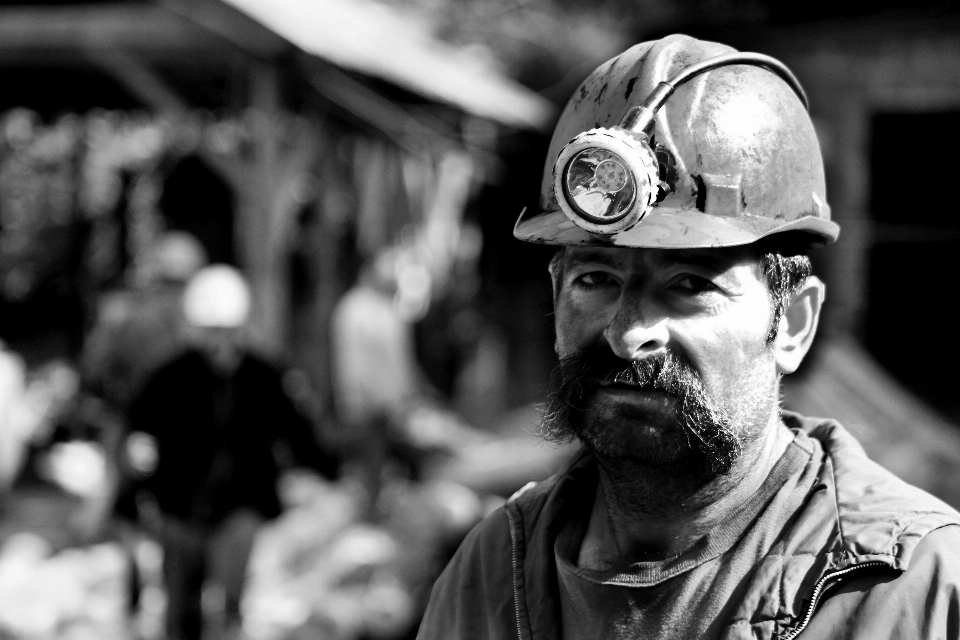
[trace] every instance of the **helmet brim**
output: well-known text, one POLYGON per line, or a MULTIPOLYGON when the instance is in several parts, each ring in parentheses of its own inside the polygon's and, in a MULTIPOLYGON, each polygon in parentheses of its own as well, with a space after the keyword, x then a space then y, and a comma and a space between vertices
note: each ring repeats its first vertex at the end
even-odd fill
POLYGON ((801 232, 809 235, 810 247, 820 246, 834 242, 839 234, 839 225, 827 219, 811 216, 789 221, 746 215, 734 217, 718 216, 690 210, 654 207, 634 227, 611 234, 591 233, 577 226, 561 210, 531 213, 525 210, 515 224, 514 237, 523 241, 542 244, 558 245, 680 249, 736 246, 750 244, 773 234, 788 232, 801 232))

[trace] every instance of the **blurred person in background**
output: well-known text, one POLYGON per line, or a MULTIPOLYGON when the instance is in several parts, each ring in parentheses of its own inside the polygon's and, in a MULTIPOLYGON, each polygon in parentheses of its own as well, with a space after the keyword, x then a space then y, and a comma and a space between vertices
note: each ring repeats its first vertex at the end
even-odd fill
POLYGON ((26 458, 30 439, 40 418, 29 401, 26 374, 26 366, 22 358, 8 348, 6 344, 0 341, 0 519, 4 516, 11 489, 19 474, 26 458))
POLYGON ((82 397, 76 419, 93 430, 106 455, 109 495, 104 496, 102 513, 91 515, 92 527, 110 526, 127 553, 128 574, 127 607, 131 616, 137 612, 141 585, 135 550, 143 538, 134 503, 137 474, 125 455, 123 439, 129 427, 128 418, 133 400, 154 371, 184 348, 186 343, 182 298, 185 286, 192 276, 207 263, 207 253, 197 237, 182 231, 167 231, 159 237, 147 260, 144 285, 109 292, 101 299, 95 324, 85 339, 80 358, 82 397))
POLYGON ((397 274, 403 254, 395 248, 387 248, 363 265, 357 281, 339 300, 332 313, 331 332, 333 382, 338 415, 346 426, 355 452, 356 470, 366 490, 371 516, 390 464, 400 463, 408 467, 407 472, 416 475, 412 469, 415 455, 403 433, 405 417, 423 393, 425 382, 415 358, 413 328, 398 304, 397 274))
POLYGON ((167 637, 173 640, 200 639, 204 620, 200 599, 207 581, 217 586, 222 597, 223 625, 228 635, 239 633, 241 600, 247 563, 256 532, 265 521, 280 514, 281 507, 276 488, 279 472, 278 457, 289 456, 330 478, 337 472, 335 458, 320 448, 310 426, 284 392, 281 372, 252 352, 246 327, 251 303, 249 287, 237 269, 224 265, 212 265, 200 270, 189 282, 183 296, 183 310, 189 329, 190 348, 154 372, 131 406, 128 446, 132 459, 144 477, 137 490, 139 519, 158 537, 164 550, 163 569, 167 598, 167 637))
POLYGON ((541 429, 547 440, 583 444, 558 475, 520 490, 471 532, 437 582, 418 636, 421 640, 652 638, 752 639, 837 638, 865 640, 960 638, 960 513, 870 461, 854 438, 834 420, 804 417, 781 409, 780 378, 797 370, 813 343, 826 288, 812 272, 809 251, 837 239, 839 227, 830 220, 821 154, 802 88, 787 68, 771 58, 679 35, 637 45, 596 69, 571 98, 555 130, 543 177, 539 211, 523 212, 513 231, 517 239, 558 246, 551 268, 558 367, 541 429))
POLYGON ((80 370, 83 399, 80 405, 79 419, 96 430, 110 460, 118 515, 133 518, 129 492, 130 469, 123 467, 122 439, 127 430, 127 418, 133 401, 152 373, 186 347, 186 325, 183 312, 182 298, 187 281, 208 262, 206 252, 197 237, 182 231, 169 231, 160 236, 148 260, 144 286, 126 288, 107 293, 100 302, 96 322, 85 340, 80 357, 80 370))

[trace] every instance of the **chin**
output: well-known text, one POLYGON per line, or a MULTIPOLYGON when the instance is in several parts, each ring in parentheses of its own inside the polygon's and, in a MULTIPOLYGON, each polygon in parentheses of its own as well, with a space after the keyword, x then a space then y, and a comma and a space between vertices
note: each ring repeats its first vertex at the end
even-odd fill
POLYGON ((617 405, 610 407, 598 407, 584 411, 584 423, 578 433, 579 439, 601 459, 627 459, 653 466, 668 466, 693 457, 696 453, 692 448, 683 429, 678 425, 673 411, 617 405))

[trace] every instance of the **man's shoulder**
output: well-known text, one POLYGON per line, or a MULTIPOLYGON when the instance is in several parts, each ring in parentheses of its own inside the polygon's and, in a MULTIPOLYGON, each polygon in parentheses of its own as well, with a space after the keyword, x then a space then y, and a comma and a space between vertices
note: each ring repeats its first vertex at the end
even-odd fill
POLYGON ((503 506, 492 512, 470 532, 433 588, 431 600, 418 636, 421 640, 437 638, 502 638, 516 633, 515 625, 533 615, 542 624, 551 618, 550 612, 552 557, 551 530, 562 520, 568 501, 582 491, 593 492, 596 472, 592 457, 580 450, 554 476, 542 481, 529 483, 510 497, 503 506), (527 612, 527 601, 539 603, 536 610, 527 612))
POLYGON ((462 571, 468 564, 488 570, 501 564, 487 564, 494 558, 510 557, 512 550, 511 516, 507 514, 512 510, 509 504, 505 504, 490 513, 473 528, 464 539, 457 554, 461 556, 459 564, 462 571))
POLYGON ((883 571, 859 573, 832 589, 804 631, 804 637, 819 638, 843 637, 852 640, 874 640, 952 638, 958 637, 956 612, 960 604, 960 526, 945 526, 932 531, 918 543, 908 568, 899 572, 883 571))
MULTIPOLYGON (((804 473, 814 474, 814 480, 797 511, 769 553, 758 563, 747 593, 731 620, 729 637, 769 636, 775 628, 786 638, 810 625, 802 637, 835 637, 866 638, 870 635, 838 634, 837 629, 856 629, 860 625, 849 621, 869 604, 877 611, 884 609, 885 585, 932 584, 931 564, 960 564, 960 514, 939 499, 903 481, 868 458, 860 444, 837 421, 803 417, 786 411, 783 420, 814 453, 804 473), (838 585, 856 583, 853 594, 834 601, 838 585), (829 592, 828 603, 819 608, 820 597, 829 592)), ((908 635, 892 636, 888 634, 873 637, 924 637, 908 635)))
POLYGON ((420 626, 417 640, 438 640, 453 637, 487 639, 502 637, 509 631, 509 621, 513 619, 514 572, 511 529, 507 514, 507 504, 490 514, 471 530, 433 587, 430 601, 420 626))
POLYGON ((916 546, 930 532, 945 526, 960 525, 960 513, 944 502, 929 493, 902 480, 869 458, 855 438, 835 420, 802 417, 796 414, 785 413, 784 420, 788 426, 802 432, 819 443, 825 454, 820 481, 823 488, 828 489, 835 506, 835 514, 829 514, 835 518, 844 556, 860 562, 884 558, 898 569, 905 569, 916 546))

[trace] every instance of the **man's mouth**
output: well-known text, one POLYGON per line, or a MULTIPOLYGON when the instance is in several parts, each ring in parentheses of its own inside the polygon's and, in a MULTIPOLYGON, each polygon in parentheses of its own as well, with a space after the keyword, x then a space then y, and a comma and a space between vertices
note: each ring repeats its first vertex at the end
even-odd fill
POLYGON ((667 412, 671 415, 676 406, 677 397, 661 389, 657 389, 650 385, 640 385, 625 383, 616 383, 597 387, 594 395, 603 407, 617 406, 621 407, 628 406, 645 410, 644 416, 649 419, 651 414, 645 413, 652 411, 659 413, 667 412))
POLYGON ((648 385, 637 385, 621 383, 615 383, 617 384, 600 385, 599 389, 604 390, 613 391, 617 390, 637 392, 668 394, 665 390, 648 385))
POLYGON ((669 396, 673 395, 663 389, 650 384, 639 384, 621 381, 601 381, 597 389, 599 391, 604 391, 618 395, 622 393, 627 393, 637 396, 647 396, 652 397, 669 396))
POLYGON ((660 389, 651 380, 641 380, 630 371, 623 371, 625 372, 609 373, 598 380, 598 386, 605 388, 620 388, 634 390, 656 391, 660 389))
POLYGON ((657 390, 649 385, 643 385, 620 380, 602 380, 599 384, 600 387, 605 388, 616 388, 632 390, 641 390, 652 391, 657 390))

